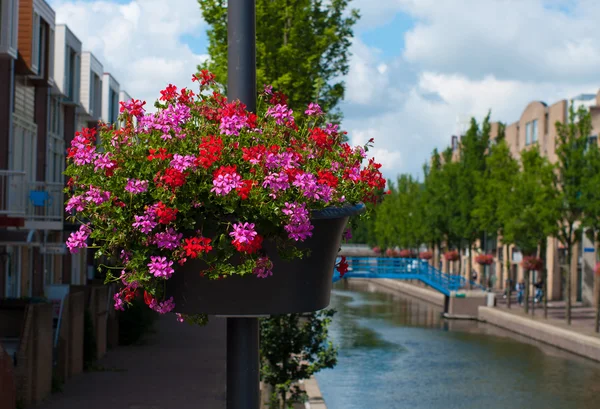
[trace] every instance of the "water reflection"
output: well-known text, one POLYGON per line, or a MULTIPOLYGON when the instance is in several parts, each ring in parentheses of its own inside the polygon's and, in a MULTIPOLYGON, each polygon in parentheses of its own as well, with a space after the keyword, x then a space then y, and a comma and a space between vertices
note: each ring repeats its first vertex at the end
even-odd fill
POLYGON ((499 329, 472 321, 447 321, 440 318, 441 308, 365 283, 338 283, 332 298, 332 307, 338 311, 331 328, 334 341, 340 346, 339 363, 335 369, 322 372, 317 377, 329 409, 454 408, 546 408, 600 409, 600 365, 499 329))

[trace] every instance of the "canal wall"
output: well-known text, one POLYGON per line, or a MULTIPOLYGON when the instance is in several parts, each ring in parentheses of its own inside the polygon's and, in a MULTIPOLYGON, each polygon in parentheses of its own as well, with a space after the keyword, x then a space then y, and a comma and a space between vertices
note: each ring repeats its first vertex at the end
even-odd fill
POLYGON ((490 307, 479 307, 478 314, 479 320, 505 329, 544 343, 554 346, 587 358, 600 362, 600 338, 595 337, 582 334, 542 322, 536 321, 530 318, 520 316, 490 307))
POLYGON ((443 308, 445 300, 445 296, 437 291, 417 286, 404 281, 389 279, 369 279, 353 278, 347 280, 354 281, 359 281, 372 283, 373 285, 382 287, 393 290, 412 297, 423 300, 443 308))

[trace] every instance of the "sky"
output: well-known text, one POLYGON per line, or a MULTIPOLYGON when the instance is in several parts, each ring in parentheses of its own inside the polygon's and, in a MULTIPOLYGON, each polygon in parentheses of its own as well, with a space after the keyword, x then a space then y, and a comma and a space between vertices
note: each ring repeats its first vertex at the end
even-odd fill
MULTIPOLYGON (((342 124, 353 144, 363 144, 370 138, 375 138, 375 148, 369 152, 383 165, 382 170, 387 178, 395 179, 400 172, 422 177, 422 166, 429 158, 434 148, 445 149, 457 129, 457 118, 476 117, 479 121, 491 110, 492 121, 516 122, 528 103, 535 100, 551 103, 585 93, 596 93, 600 87, 600 32, 596 23, 600 20, 600 0, 352 0, 350 6, 359 10, 361 17, 354 30, 349 72, 345 79, 346 95, 341 107, 344 117, 342 124)), ((146 100, 150 106, 168 83, 192 88, 191 77, 197 64, 207 58, 206 26, 196 0, 48 0, 56 12, 57 23, 65 23, 83 43, 84 50, 93 52, 124 89, 134 98, 146 100)))

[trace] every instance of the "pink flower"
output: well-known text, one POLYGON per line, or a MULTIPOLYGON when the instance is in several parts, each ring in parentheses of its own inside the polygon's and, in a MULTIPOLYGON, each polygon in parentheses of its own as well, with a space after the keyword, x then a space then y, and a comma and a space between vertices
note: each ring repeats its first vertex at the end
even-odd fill
POLYGON ((154 299, 150 302, 149 307, 153 310, 161 314, 165 314, 171 311, 175 308, 175 304, 172 296, 170 299, 163 301, 159 303, 154 299))
POLYGON ((84 210, 85 206, 85 200, 83 196, 81 195, 75 195, 77 196, 73 196, 69 199, 65 208, 65 211, 70 212, 74 209, 76 210, 74 211, 80 212, 84 210))
POLYGON ((170 163, 170 167, 171 167, 183 173, 186 169, 195 167, 194 162, 195 164, 196 157, 192 155, 186 155, 184 156, 176 153, 170 163))
MULTIPOLYGON (((271 173, 265 177, 262 186, 265 188, 270 188, 274 194, 275 193, 281 190, 286 190, 289 186, 288 177, 285 173, 281 172, 282 173, 271 173)), ((275 195, 270 195, 273 197, 275 195)))
POLYGON ((224 196, 233 190, 239 188, 243 187, 242 180, 241 176, 235 172, 231 172, 233 173, 221 174, 213 179, 213 187, 210 192, 214 192, 218 195, 224 196))
POLYGON ((308 210, 306 208, 306 204, 290 203, 285 202, 285 209, 281 210, 285 215, 289 216, 289 223, 283 227, 288 233, 288 237, 296 241, 303 241, 312 236, 312 231, 314 227, 310 222, 308 210))
POLYGON ((125 190, 133 194, 143 193, 143 192, 147 191, 149 182, 147 180, 127 179, 127 183, 125 187, 125 190))
POLYGON ((169 260, 165 257, 155 256, 151 256, 151 261, 148 265, 150 274, 154 275, 156 277, 161 277, 167 279, 171 277, 175 270, 172 267, 173 261, 169 260))
POLYGON ((98 171, 100 169, 112 169, 117 165, 111 160, 112 154, 108 152, 104 154, 96 153, 95 160, 95 166, 94 171, 98 171))
POLYGON ((233 135, 238 136, 241 129, 247 126, 247 119, 246 117, 235 114, 231 116, 224 116, 221 118, 220 129, 222 134, 229 135, 233 135))
POLYGON ((175 250, 179 245, 184 234, 177 233, 171 226, 166 232, 160 232, 155 234, 153 242, 160 248, 171 250, 175 250))
POLYGON ((91 186, 87 192, 85 193, 85 197, 88 202, 92 202, 97 205, 99 205, 109 200, 110 198, 110 192, 104 191, 96 187, 91 186))
POLYGON ((273 275, 273 271, 272 273, 273 264, 271 260, 267 257, 261 257, 256 261, 256 266, 253 270, 253 274, 254 274, 259 278, 266 278, 273 275))
POLYGON ((87 240, 91 234, 91 230, 88 225, 81 225, 78 231, 71 233, 66 243, 67 247, 71 253, 78 253, 78 249, 87 247, 87 240))
POLYGON ((268 108, 266 115, 275 118, 277 125, 283 125, 287 122, 292 123, 294 122, 293 111, 285 105, 281 104, 276 105, 268 108))
POLYGON ((310 102, 307 109, 305 112, 305 114, 309 116, 315 115, 321 115, 323 112, 320 106, 316 103, 310 102))
POLYGON ((244 223, 238 223, 232 225, 233 231, 228 234, 236 241, 240 243, 248 243, 252 241, 257 234, 258 233, 254 230, 255 224, 246 222, 244 223))
POLYGON ((115 310, 125 311, 124 304, 124 302, 121 297, 121 292, 116 292, 118 293, 114 294, 113 299, 115 302, 114 306, 115 310))

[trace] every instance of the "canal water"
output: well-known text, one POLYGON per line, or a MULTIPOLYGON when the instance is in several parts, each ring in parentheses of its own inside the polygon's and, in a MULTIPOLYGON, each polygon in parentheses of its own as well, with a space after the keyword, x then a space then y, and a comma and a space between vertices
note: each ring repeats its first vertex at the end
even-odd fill
POLYGON ((473 321, 447 321, 440 318, 441 309, 431 304, 405 296, 398 295, 373 284, 354 282, 336 284, 330 307, 338 310, 330 327, 331 336, 338 347, 338 365, 333 369, 323 370, 316 376, 328 409, 522 409, 600 409, 600 364, 596 363, 491 326, 473 321))

